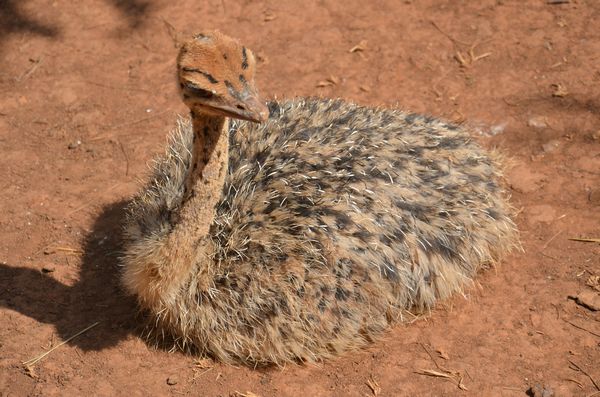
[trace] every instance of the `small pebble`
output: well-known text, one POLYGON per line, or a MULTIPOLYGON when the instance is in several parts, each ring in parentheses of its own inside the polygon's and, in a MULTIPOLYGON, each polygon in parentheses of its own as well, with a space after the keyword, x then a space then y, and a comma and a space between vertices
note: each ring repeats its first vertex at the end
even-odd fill
POLYGON ((80 144, 81 146, 81 142, 82 141, 78 140, 75 142, 69 143, 68 148, 68 149, 72 150, 77 148, 80 144))
POLYGON ((504 122, 505 123, 502 123, 491 126, 489 134, 492 136, 495 136, 504 132, 508 123, 504 122))
POLYGON ((549 153, 554 151, 559 147, 560 141, 556 140, 553 140, 542 145, 542 149, 544 152, 549 153))
POLYGON ((43 266, 41 270, 42 270, 43 273, 51 273, 55 271, 55 267, 53 266, 43 266))
POLYGON ((573 299, 577 302, 576 303, 593 311, 600 311, 600 294, 594 291, 587 290, 582 292, 575 296, 569 296, 573 299))
POLYGON ((541 116, 535 116, 530 118, 527 122, 528 126, 535 128, 540 129, 546 128, 548 126, 547 123, 546 118, 541 116))
POLYGON ((553 390, 550 386, 537 384, 533 386, 527 391, 527 395, 534 397, 552 397, 555 395, 553 390))
POLYGON ((167 378, 166 382, 167 384, 173 386, 171 385, 176 385, 178 382, 178 378, 175 376, 171 376, 167 378))

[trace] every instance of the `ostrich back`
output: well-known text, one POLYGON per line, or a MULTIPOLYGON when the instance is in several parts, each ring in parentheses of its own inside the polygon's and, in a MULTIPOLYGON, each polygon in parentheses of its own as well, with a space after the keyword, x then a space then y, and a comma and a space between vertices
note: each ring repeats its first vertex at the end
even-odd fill
MULTIPOLYGON (((233 120, 229 130, 229 167, 214 220, 198 218, 198 222, 212 222, 209 236, 199 237, 207 248, 172 306, 160 309, 158 325, 178 338, 226 361, 281 362, 293 359, 313 360, 360 345, 412 309, 422 310, 464 287, 480 267, 494 261, 514 244, 514 230, 496 162, 477 145, 463 128, 428 117, 398 111, 363 107, 338 100, 300 99, 270 104, 270 119, 261 125, 233 120)), ((173 214, 181 204, 190 158, 193 131, 188 120, 180 120, 164 157, 156 161, 150 184, 130 206, 126 237, 131 241, 142 241, 149 245, 167 235, 173 227, 173 214)))

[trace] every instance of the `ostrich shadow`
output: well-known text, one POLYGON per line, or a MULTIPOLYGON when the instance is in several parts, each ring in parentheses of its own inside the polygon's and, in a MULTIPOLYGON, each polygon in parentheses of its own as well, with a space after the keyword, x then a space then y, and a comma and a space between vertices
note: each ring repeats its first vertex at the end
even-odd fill
POLYGON ((147 14, 149 13, 151 6, 151 2, 148 0, 107 0, 114 7, 127 19, 129 29, 136 29, 142 26, 147 20, 147 14))
POLYGON ((119 256, 122 249, 121 224, 125 213, 126 200, 107 205, 95 221, 92 230, 84 240, 84 250, 79 278, 72 287, 55 280, 52 276, 33 269, 8 265, 0 263, 0 306, 16 311, 43 323, 54 325, 56 332, 61 339, 65 340, 91 324, 99 322, 94 328, 68 343, 85 351, 96 351, 114 346, 131 335, 139 335, 140 316, 134 298, 126 295, 120 286, 119 277, 119 256))

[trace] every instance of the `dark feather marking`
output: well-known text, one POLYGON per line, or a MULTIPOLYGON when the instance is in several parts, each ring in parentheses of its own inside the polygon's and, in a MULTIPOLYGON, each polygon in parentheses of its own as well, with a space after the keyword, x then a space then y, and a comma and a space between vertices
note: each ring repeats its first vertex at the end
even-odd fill
POLYGON ((208 79, 210 83, 215 84, 217 84, 219 81, 213 77, 210 73, 200 70, 196 68, 183 67, 183 71, 192 73, 196 73, 201 74, 208 79))
POLYGON ((387 260, 386 260, 381 264, 380 263, 379 268, 382 275, 389 280, 395 282, 399 281, 399 276, 398 271, 395 265, 387 260))
MULTIPOLYGON (((209 98, 213 96, 213 93, 200 87, 195 84, 190 82, 185 82, 187 83, 184 83, 186 89, 196 96, 202 98, 209 98)), ((184 98, 186 98, 186 94, 184 94, 184 98)))
POLYGON ((247 51, 245 47, 242 47, 242 62, 241 66, 244 70, 248 68, 247 53, 247 51))

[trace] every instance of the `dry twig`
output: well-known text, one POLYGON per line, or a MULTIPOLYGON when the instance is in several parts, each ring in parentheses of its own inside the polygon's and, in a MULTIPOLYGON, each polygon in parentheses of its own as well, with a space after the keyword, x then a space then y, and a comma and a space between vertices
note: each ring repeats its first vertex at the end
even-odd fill
POLYGON ((581 372, 588 377, 597 390, 600 391, 600 387, 598 384, 591 375, 584 370, 578 365, 571 360, 569 360, 569 363, 575 368, 571 368, 571 369, 575 369, 581 372))
POLYGON ((587 332, 597 337, 600 337, 600 334, 598 334, 585 328, 578 325, 568 320, 563 319, 563 320, 574 327, 587 332))

